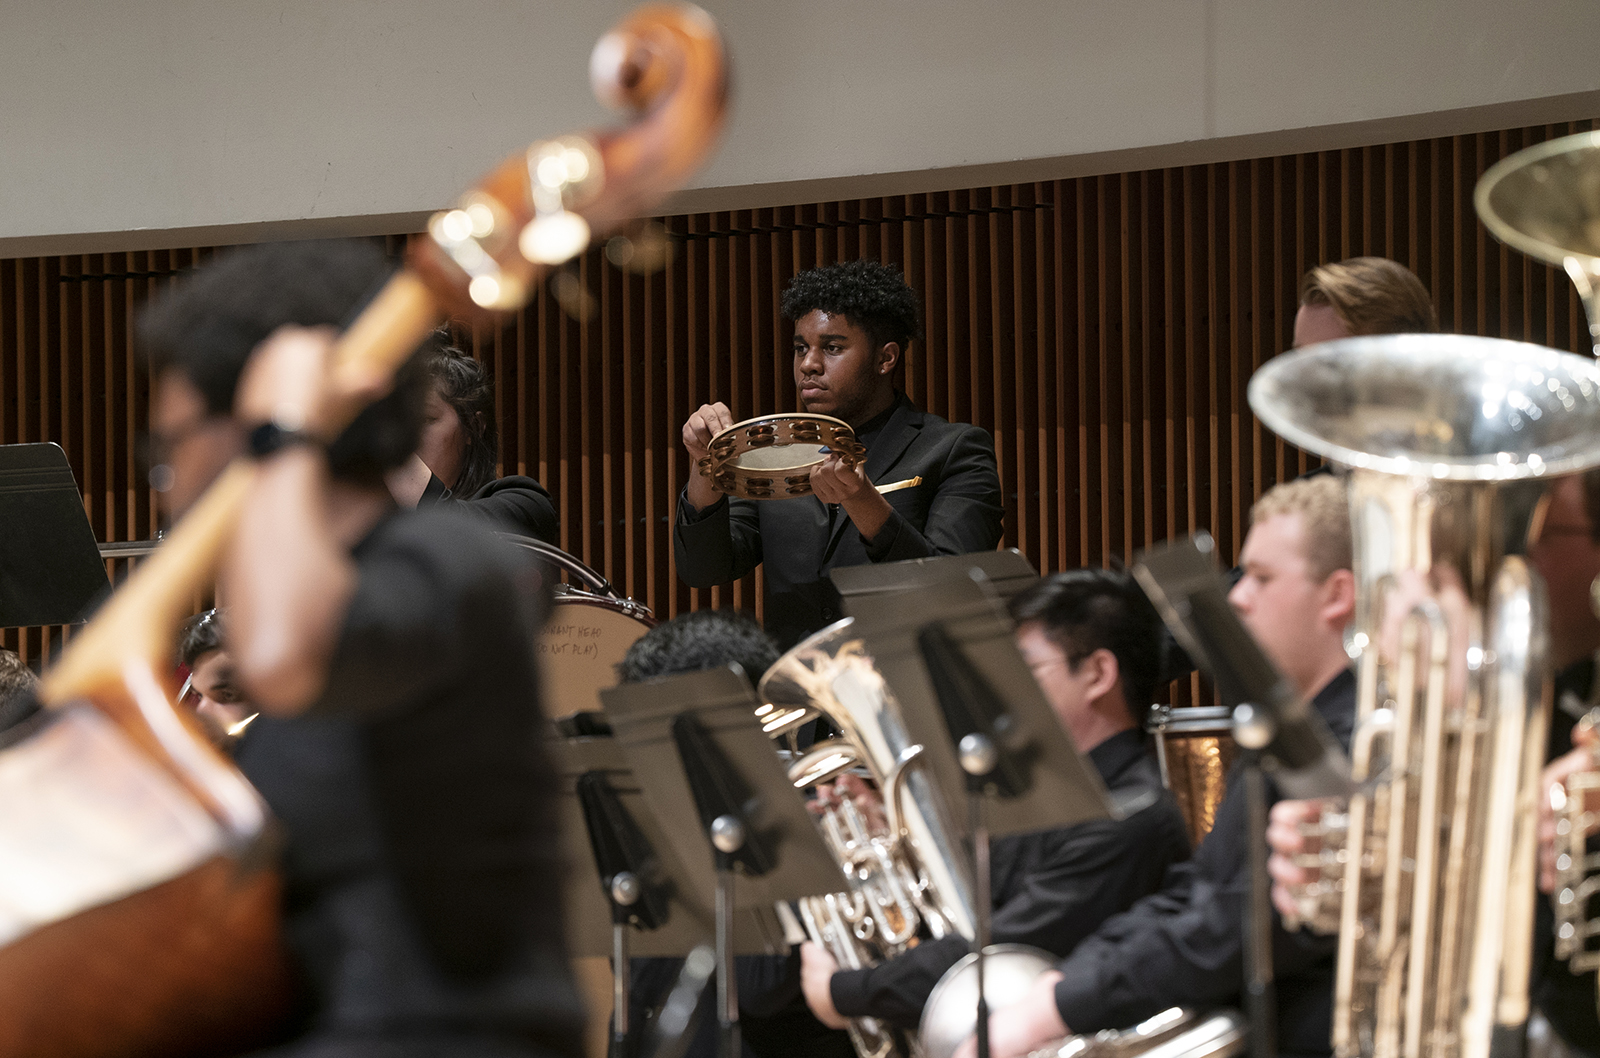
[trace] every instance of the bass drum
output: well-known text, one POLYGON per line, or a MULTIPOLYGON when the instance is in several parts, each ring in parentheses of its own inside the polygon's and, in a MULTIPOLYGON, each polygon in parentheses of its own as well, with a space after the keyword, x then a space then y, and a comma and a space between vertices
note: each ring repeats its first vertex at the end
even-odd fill
POLYGON ((656 623, 649 608, 619 595, 606 578, 569 553, 537 539, 503 534, 506 540, 535 555, 552 573, 553 600, 536 645, 544 686, 543 700, 545 712, 552 719, 561 719, 576 713, 602 711, 599 692, 617 684, 617 669, 628 649, 656 623))

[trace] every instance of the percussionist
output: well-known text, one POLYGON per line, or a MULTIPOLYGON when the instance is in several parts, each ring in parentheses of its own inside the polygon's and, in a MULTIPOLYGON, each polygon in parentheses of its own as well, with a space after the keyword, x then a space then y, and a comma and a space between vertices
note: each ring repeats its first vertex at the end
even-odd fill
MULTIPOLYGON (((893 382, 918 328, 918 300, 897 269, 871 261, 851 261, 799 273, 783 292, 782 317, 794 322, 793 371, 801 411, 839 418, 849 424, 868 453, 864 463, 851 466, 835 454, 811 470, 812 496, 755 502, 719 495, 705 476, 693 472, 678 504, 673 547, 679 577, 693 588, 732 582, 763 566, 766 586, 765 627, 784 649, 839 618, 839 597, 827 575, 835 567, 992 550, 1002 538, 1003 502, 991 436, 975 426, 952 423, 916 408, 893 382), (874 487, 912 481, 917 483, 882 494, 874 487)), ((693 465, 707 455, 711 438, 736 421, 721 402, 701 406, 685 423, 681 434, 693 465)))

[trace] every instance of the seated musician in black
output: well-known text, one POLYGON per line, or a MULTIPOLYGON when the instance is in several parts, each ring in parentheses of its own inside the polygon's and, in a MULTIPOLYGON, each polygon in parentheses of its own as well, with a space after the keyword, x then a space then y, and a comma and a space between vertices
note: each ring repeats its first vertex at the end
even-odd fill
POLYGON ((385 476, 391 491, 400 505, 410 507, 457 501, 462 512, 485 522, 496 531, 531 537, 553 544, 560 540, 555 506, 547 490, 535 479, 522 475, 495 477, 499 446, 492 381, 483 365, 461 350, 448 344, 448 336, 441 331, 434 334, 423 354, 429 381, 420 445, 414 456, 385 476))
MULTIPOLYGON (((1107 920, 1018 1002, 991 1017, 991 1052, 995 1058, 1015 1058, 1064 1035, 1130 1027, 1171 1007, 1239 1006, 1243 982, 1244 926, 1250 891, 1246 792, 1233 773, 1211 830, 1188 862, 1171 868, 1160 890, 1107 920)), ((1240 557, 1244 575, 1228 596, 1240 618, 1274 663, 1347 747, 1354 719, 1355 680, 1342 637, 1354 613, 1355 591, 1348 499, 1342 479, 1326 475, 1278 485, 1257 500, 1240 557)), ((1280 1054, 1329 1054, 1335 939, 1287 931, 1275 917, 1273 936, 1280 1054)), ((1268 779, 1269 801, 1282 796, 1268 779)), ((962 1053, 969 1056, 976 1050, 970 1038, 962 1053)))
MULTIPOLYGON (((992 843, 993 942, 1027 944, 1064 957, 1102 921, 1158 887, 1168 866, 1190 855, 1185 822, 1150 755, 1142 729, 1159 667, 1158 620, 1144 595, 1127 574, 1085 568, 1048 577, 1012 601, 1018 645, 1062 725, 1093 764, 1110 791, 1127 798, 1148 797, 1150 804, 1120 821, 1095 821, 1043 832, 999 838, 992 843)), ((924 943, 872 969, 840 971, 828 951, 808 942, 803 949, 803 985, 812 1011, 826 1024, 843 1027, 847 1017, 873 1016, 913 1031, 929 995, 944 973, 969 951, 969 943, 959 935, 924 943)))
POLYGON ((237 531, 218 574, 229 608, 229 646, 240 687, 263 712, 240 747, 238 764, 266 799, 287 834, 285 938, 304 976, 308 1003, 284 1056, 578 1056, 583 1010, 571 981, 562 930, 554 774, 542 752, 530 595, 518 589, 531 572, 485 530, 447 510, 397 512, 382 475, 416 450, 425 382, 417 361, 330 446, 310 441, 334 396, 326 367, 332 332, 291 328, 342 323, 378 288, 390 268, 373 243, 263 245, 230 254, 183 280, 148 310, 140 333, 156 379, 152 429, 173 471, 167 499, 181 513, 232 455, 252 453, 256 467, 237 531))

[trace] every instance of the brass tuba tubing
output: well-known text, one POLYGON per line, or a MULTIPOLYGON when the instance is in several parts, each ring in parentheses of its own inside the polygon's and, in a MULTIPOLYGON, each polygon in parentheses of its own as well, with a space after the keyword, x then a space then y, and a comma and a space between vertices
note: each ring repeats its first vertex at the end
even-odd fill
MULTIPOLYGON (((1357 600, 1350 645, 1357 659, 1357 713, 1351 756, 1358 792, 1348 807, 1342 856, 1320 858, 1330 875, 1317 889, 1338 899, 1339 934, 1332 1043, 1340 1057, 1490 1058, 1516 1049, 1527 1018, 1535 878, 1534 808, 1549 712, 1544 586, 1523 556, 1529 527, 1550 478, 1600 465, 1600 373, 1592 360, 1524 344, 1458 336, 1401 335, 1330 342, 1274 359, 1251 380, 1250 403, 1268 426, 1297 445, 1348 466, 1357 600)), ((1325 908, 1307 908, 1311 923, 1329 922, 1325 908)))

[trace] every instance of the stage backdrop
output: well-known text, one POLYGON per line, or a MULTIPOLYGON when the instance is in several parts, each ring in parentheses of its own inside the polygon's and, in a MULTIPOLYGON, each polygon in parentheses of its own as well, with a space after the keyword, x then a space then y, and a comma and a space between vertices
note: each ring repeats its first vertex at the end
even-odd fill
MULTIPOLYGON (((706 605, 761 609, 760 574, 725 588, 691 592, 674 578, 670 537, 673 506, 690 467, 678 437, 684 418, 703 401, 724 400, 739 417, 794 408, 788 330, 776 308, 783 283, 801 268, 864 256, 900 265, 925 302, 925 338, 913 345, 902 381, 920 407, 994 431, 1006 501, 1006 539, 1044 571, 1124 561, 1139 547, 1202 527, 1214 533, 1226 558, 1235 555, 1255 496, 1310 465, 1258 425, 1244 399, 1252 370, 1289 345, 1300 275, 1312 264, 1363 254, 1389 255, 1416 270, 1435 297, 1445 329, 1582 349, 1582 310, 1566 279, 1495 244, 1474 216, 1470 196, 1477 177, 1498 158, 1534 142, 1590 127, 1584 122, 1321 153, 901 197, 662 218, 675 254, 667 268, 650 275, 627 274, 594 250, 502 330, 464 335, 497 380, 503 472, 536 476, 557 498, 562 544, 663 617, 706 605)), ((131 348, 130 324, 142 301, 215 250, 191 249, 0 261, 0 442, 57 441, 68 453, 101 541, 148 540, 159 527, 138 460, 150 384, 131 348)), ((6 629, 0 641, 32 658, 50 651, 50 634, 6 629)))

